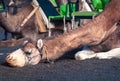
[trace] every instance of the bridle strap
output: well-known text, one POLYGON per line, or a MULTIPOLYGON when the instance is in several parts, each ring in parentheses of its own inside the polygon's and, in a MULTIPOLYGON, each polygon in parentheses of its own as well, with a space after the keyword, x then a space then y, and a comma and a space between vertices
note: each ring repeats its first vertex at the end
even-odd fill
POLYGON ((40 55, 38 54, 39 55, 32 56, 32 57, 28 55, 26 55, 26 61, 25 65, 27 65, 31 64, 30 61, 40 55))
POLYGON ((46 56, 46 61, 49 62, 50 62, 49 57, 48 59, 48 54, 47 47, 45 46, 43 46, 46 56))
POLYGON ((49 55, 47 48, 47 46, 43 44, 43 46, 41 50, 42 51, 39 51, 41 56, 41 60, 39 61, 44 62, 52 63, 52 62, 49 57, 48 55, 49 55), (44 59, 43 55, 43 53, 45 57, 46 56, 44 59))

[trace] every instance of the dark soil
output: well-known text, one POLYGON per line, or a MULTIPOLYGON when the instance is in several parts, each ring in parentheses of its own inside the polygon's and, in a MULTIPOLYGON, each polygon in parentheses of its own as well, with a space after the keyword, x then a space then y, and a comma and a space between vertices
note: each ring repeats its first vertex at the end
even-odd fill
MULTIPOLYGON (((5 59, 6 55, 13 51, 14 50, 20 47, 18 46, 16 47, 14 47, 0 48, 0 81, 120 81, 120 59, 116 59, 104 60, 93 59, 81 61, 77 61, 73 59, 71 54, 75 53, 73 52, 69 53, 63 58, 58 60, 53 63, 40 63, 34 66, 26 66, 22 68, 14 68, 9 66, 5 63, 5 59)), ((0 37, 3 37, 3 34, 0 33, 1 36, 0 37)))

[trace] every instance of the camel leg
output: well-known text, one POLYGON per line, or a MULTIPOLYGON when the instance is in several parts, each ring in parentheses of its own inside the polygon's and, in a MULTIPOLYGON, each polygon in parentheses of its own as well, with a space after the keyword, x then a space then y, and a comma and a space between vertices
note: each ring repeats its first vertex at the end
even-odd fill
POLYGON ((24 42, 25 41, 31 40, 27 38, 22 38, 17 40, 15 39, 8 40, 4 41, 0 41, 0 47, 9 47, 13 46, 22 45, 24 42))

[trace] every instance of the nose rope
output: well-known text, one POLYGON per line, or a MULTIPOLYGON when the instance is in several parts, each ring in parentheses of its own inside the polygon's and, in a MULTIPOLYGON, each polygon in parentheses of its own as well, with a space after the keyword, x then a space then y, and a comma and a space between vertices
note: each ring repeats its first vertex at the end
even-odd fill
POLYGON ((25 65, 27 65, 32 64, 29 62, 32 62, 30 61, 40 55, 41 57, 41 61, 45 59, 43 59, 43 54, 45 54, 46 55, 45 60, 48 62, 50 62, 50 58, 49 60, 48 55, 49 54, 47 48, 47 46, 43 44, 43 40, 41 43, 41 46, 42 44, 41 48, 38 48, 37 46, 37 48, 39 52, 40 53, 36 55, 31 57, 32 56, 28 55, 24 52, 25 58, 26 56, 25 61, 26 59, 25 65))
POLYGON ((39 46, 40 45, 37 46, 41 56, 41 60, 43 56, 43 53, 45 53, 46 57, 45 61, 46 59, 48 63, 49 62, 50 62, 49 58, 48 57, 48 53, 47 46, 43 43, 42 39, 39 39, 39 43, 37 43, 41 45, 39 46))
POLYGON ((31 64, 31 62, 30 64, 31 60, 35 58, 41 54, 38 54, 34 56, 30 57, 32 56, 28 55, 25 54, 26 60, 25 65, 27 65, 31 64))
POLYGON ((44 52, 45 50, 46 58, 47 62, 51 62, 50 61, 48 57, 48 51, 46 46, 44 44, 43 47, 44 52))
MULTIPOLYGON (((41 57, 41 54, 40 53, 36 55, 32 56, 29 55, 31 54, 26 54, 24 51, 25 58, 25 65, 27 65, 32 64, 29 62, 32 62, 30 61, 40 55, 41 57)), ((25 51, 23 49, 21 50, 25 51)))

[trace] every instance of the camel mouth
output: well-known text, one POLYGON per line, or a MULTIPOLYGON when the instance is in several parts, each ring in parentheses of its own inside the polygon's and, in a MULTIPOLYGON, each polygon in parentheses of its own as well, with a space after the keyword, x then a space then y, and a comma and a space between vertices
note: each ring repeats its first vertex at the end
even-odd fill
POLYGON ((26 63, 26 56, 23 51, 24 50, 18 49, 16 50, 11 53, 6 57, 6 61, 10 66, 17 67, 23 67, 26 63))
POLYGON ((6 58, 6 61, 10 66, 15 67, 22 67, 28 65, 35 65, 39 63, 41 59, 41 57, 38 51, 37 53, 34 52, 33 54, 32 51, 28 51, 28 52, 25 51, 20 48, 21 49, 18 49, 9 54, 6 58))

